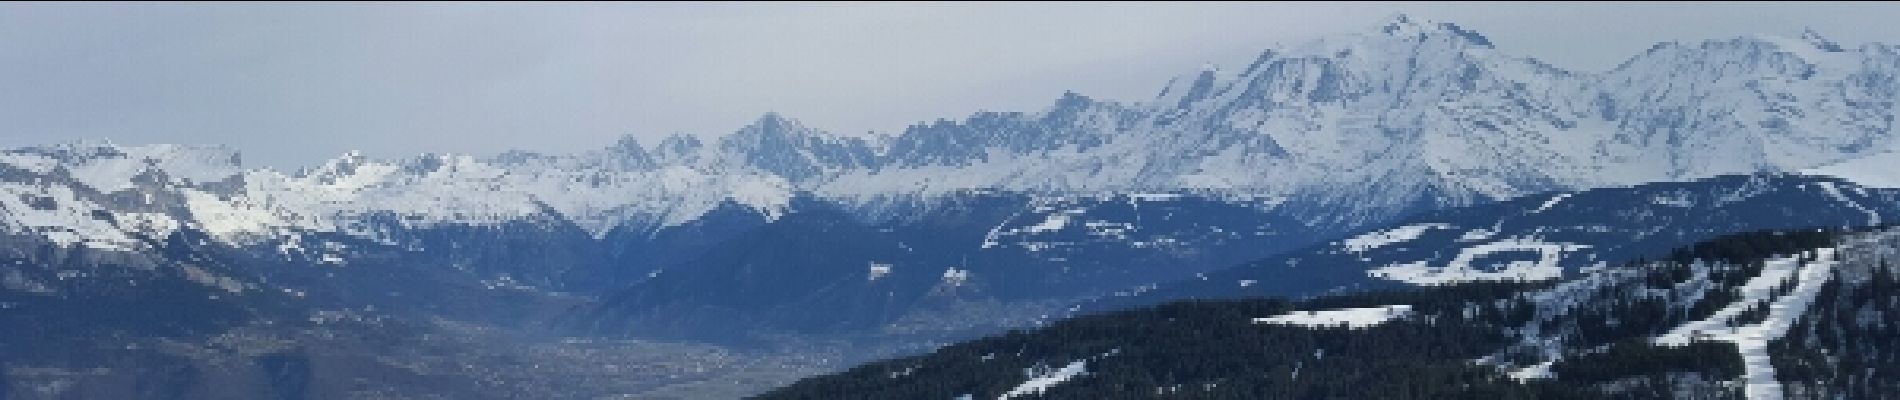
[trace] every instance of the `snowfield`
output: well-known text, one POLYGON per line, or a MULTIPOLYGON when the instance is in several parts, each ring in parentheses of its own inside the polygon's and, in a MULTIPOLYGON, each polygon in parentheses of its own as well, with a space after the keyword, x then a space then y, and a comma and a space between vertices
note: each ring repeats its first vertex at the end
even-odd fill
POLYGON ((1253 323, 1260 324, 1298 326, 1310 328, 1335 328, 1343 326, 1352 329, 1362 329, 1380 325, 1397 318, 1401 318, 1411 314, 1411 305, 1388 305, 1388 306, 1312 311, 1295 311, 1284 315, 1254 319, 1253 323))
POLYGON ((1354 252, 1363 252, 1389 245, 1411 241, 1420 237, 1427 231, 1431 229, 1451 229, 1456 227, 1448 224, 1434 223, 1402 226, 1383 231, 1372 232, 1344 240, 1341 244, 1346 250, 1354 252))
POLYGON ((1584 249, 1590 246, 1565 243, 1552 243, 1526 238, 1516 238, 1496 241, 1460 249, 1460 253, 1444 265, 1435 267, 1428 261, 1393 264, 1367 271, 1370 277, 1394 280, 1416 285, 1443 285, 1479 281, 1537 281, 1561 278, 1564 271, 1559 264, 1565 253, 1584 249), (1508 262, 1496 265, 1481 266, 1472 264, 1479 257, 1504 251, 1529 251, 1537 253, 1538 259, 1534 261, 1522 260, 1508 262))
POLYGON ((1087 359, 1072 362, 1059 369, 1040 374, 1030 371, 1031 378, 1002 395, 997 400, 1004 400, 1016 397, 1038 396, 1054 386, 1087 373, 1086 367, 1087 359))

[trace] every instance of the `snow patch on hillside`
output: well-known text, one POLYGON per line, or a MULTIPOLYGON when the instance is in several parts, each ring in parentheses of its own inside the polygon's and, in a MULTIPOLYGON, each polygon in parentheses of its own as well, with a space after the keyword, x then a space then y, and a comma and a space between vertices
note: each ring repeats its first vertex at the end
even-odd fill
POLYGON ((180 193, 185 197, 187 207, 200 229, 218 239, 227 243, 242 243, 254 239, 271 235, 293 224, 270 209, 239 201, 228 201, 215 195, 194 190, 184 190, 180 193))
POLYGON ((1750 399, 1783 399, 1783 389, 1775 374, 1768 350, 1769 344, 1785 335, 1792 325, 1805 313, 1826 282, 1831 278, 1838 261, 1834 248, 1822 248, 1803 255, 1770 259, 1765 262, 1760 275, 1752 278, 1736 290, 1742 297, 1705 319, 1687 323, 1653 339, 1658 345, 1681 346, 1697 340, 1729 342, 1737 346, 1744 362, 1745 395, 1750 399), (1741 313, 1766 306, 1769 314, 1760 322, 1745 325, 1736 319, 1741 313), (1776 288, 1786 285, 1791 279, 1795 284, 1787 294, 1776 295, 1776 288))
POLYGON ((41 237, 64 248, 78 246, 94 249, 129 250, 138 243, 107 219, 113 216, 97 204, 82 198, 72 188, 65 186, 42 186, 0 182, 0 229, 12 233, 41 237))
POLYGON ((1352 308, 1314 311, 1294 311, 1288 314, 1262 318, 1254 318, 1253 323, 1260 324, 1298 326, 1310 328, 1336 328, 1342 326, 1352 329, 1367 328, 1383 324, 1394 319, 1411 315, 1412 305, 1390 305, 1376 307, 1352 308))
POLYGON ((1540 213, 1548 210, 1555 206, 1563 200, 1574 194, 1575 193, 1561 193, 1554 196, 1532 211, 1530 213, 1540 213))
POLYGON ((1881 221, 1880 215, 1875 211, 1862 206, 1848 197, 1832 182, 1817 182, 1816 185, 1820 187, 1823 191, 1836 200, 1846 204, 1851 208, 1858 210, 1868 215, 1868 226, 1880 225, 1881 221))
POLYGON ((1564 272, 1562 267, 1558 264, 1565 254, 1590 247, 1586 245, 1544 242, 1533 238, 1513 238, 1486 243, 1461 249, 1459 254, 1443 266, 1435 267, 1428 261, 1396 263, 1368 271, 1368 276, 1399 281, 1417 285, 1441 285, 1477 281, 1538 281, 1559 278, 1564 272), (1538 260, 1520 260, 1491 265, 1480 268, 1472 264, 1479 257, 1505 251, 1531 251, 1537 253, 1538 260))
POLYGON ((1073 361, 1059 369, 1051 371, 1038 371, 1033 368, 1025 372, 1031 378, 998 397, 998 400, 1003 400, 1016 397, 1039 396, 1053 386, 1087 373, 1086 365, 1087 359, 1073 361))
POLYGON ((1508 371, 1506 374, 1516 380, 1521 382, 1536 379, 1548 379, 1554 376, 1551 370, 1556 361, 1545 361, 1533 365, 1508 371))
POLYGON ((1356 252, 1364 252, 1385 246, 1414 240, 1420 237, 1427 231, 1431 229, 1451 229, 1456 227, 1448 224, 1438 223, 1428 223, 1403 226, 1382 231, 1375 231, 1344 240, 1341 244, 1346 250, 1356 252))
POLYGON ((173 182, 195 184, 219 181, 243 172, 236 151, 219 146, 201 146, 162 144, 141 146, 120 146, 105 142, 76 142, 40 148, 31 148, 12 151, 3 161, 17 165, 24 164, 26 169, 41 173, 51 173, 44 160, 56 160, 76 181, 97 191, 109 193, 134 187, 133 178, 148 171, 161 171, 173 182))
POLYGON ((22 152, 15 150, 13 151, 0 151, 0 164, 5 164, 31 172, 39 174, 45 174, 50 173, 53 169, 59 165, 58 160, 39 154, 22 152))

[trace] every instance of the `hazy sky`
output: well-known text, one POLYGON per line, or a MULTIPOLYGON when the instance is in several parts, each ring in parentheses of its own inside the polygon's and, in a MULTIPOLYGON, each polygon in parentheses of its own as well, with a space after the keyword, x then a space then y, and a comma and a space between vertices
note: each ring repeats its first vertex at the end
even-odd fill
POLYGON ((1371 29, 1395 13, 1459 24, 1487 35, 1502 50, 1577 71, 1601 71, 1661 41, 1722 38, 1761 33, 1794 36, 1807 26, 1849 46, 1871 41, 1900 42, 1900 4, 1617 3, 1497 4, 1490 3, 1060 4, 976 3, 938 4, 658 4, 38 4, 0 3, 0 148, 104 137, 120 143, 225 143, 243 151, 248 164, 290 167, 311 164, 355 148, 377 157, 403 157, 422 152, 492 153, 508 148, 561 153, 605 146, 622 134, 637 135, 650 144, 666 133, 725 134, 772 110, 833 132, 896 131, 913 122, 966 116, 978 110, 1036 111, 1067 90, 1109 100, 1140 101, 1151 97, 1169 78, 1211 63, 1236 69, 1270 46, 1371 29))

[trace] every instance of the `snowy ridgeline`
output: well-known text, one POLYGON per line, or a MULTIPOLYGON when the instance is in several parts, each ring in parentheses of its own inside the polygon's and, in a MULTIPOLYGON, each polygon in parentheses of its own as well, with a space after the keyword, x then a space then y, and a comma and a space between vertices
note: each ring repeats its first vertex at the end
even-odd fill
POLYGON ((1294 311, 1288 314, 1262 318, 1255 318, 1253 322, 1259 324, 1298 326, 1312 328, 1333 328, 1344 327, 1354 329, 1373 327, 1411 314, 1412 309, 1410 305, 1389 305, 1387 306, 1311 311, 1294 311))
MULTIPOLYGON (((1900 184, 1888 166, 1900 144, 1886 129, 1900 95, 1900 53, 1885 45, 1842 46, 1811 33, 1798 38, 1760 36, 1660 45, 1611 71, 1594 74, 1559 70, 1532 59, 1505 54, 1477 33, 1450 24, 1399 18, 1361 32, 1268 50, 1245 70, 1202 69, 1173 79, 1150 101, 1125 105, 1069 94, 1037 113, 981 113, 965 121, 923 124, 873 140, 824 132, 774 114, 708 143, 684 134, 647 144, 630 138, 594 151, 558 155, 512 152, 485 157, 431 154, 381 161, 354 152, 297 173, 241 168, 236 153, 223 148, 89 143, 0 151, 0 166, 107 193, 134 189, 149 172, 193 192, 192 213, 218 216, 219 222, 195 221, 222 239, 287 230, 348 231, 353 218, 392 214, 409 223, 479 224, 556 214, 599 236, 623 224, 676 224, 688 222, 728 200, 776 217, 795 193, 867 203, 975 190, 1097 194, 1204 190, 1232 196, 1291 199, 1353 198, 1339 215, 1392 216, 1424 196, 1451 206, 1546 192, 1764 171, 1819 171, 1882 184, 1900 184), (1686 139, 1659 145, 1632 139, 1670 128, 1686 139)), ((1427 226, 1364 237, 1348 245, 1362 251, 1413 238, 1427 226)), ((1079 223, 1056 213, 1011 234, 1037 234, 1079 223)), ((1563 204, 1562 196, 1549 199, 1538 212, 1563 204)))

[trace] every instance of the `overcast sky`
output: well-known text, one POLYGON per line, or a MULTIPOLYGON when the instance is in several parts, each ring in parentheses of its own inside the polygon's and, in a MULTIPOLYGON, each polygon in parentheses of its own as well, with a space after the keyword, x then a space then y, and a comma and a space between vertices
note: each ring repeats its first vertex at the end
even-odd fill
POLYGON ((606 146, 619 135, 634 134, 650 144, 668 133, 724 135, 773 110, 820 129, 849 134, 896 131, 913 122, 966 116, 978 110, 1036 111, 1068 90, 1103 99, 1137 102, 1151 97, 1169 78, 1211 63, 1237 69, 1268 47, 1370 29, 1396 13, 1461 25, 1485 34, 1502 50, 1578 71, 1601 71, 1659 42, 1768 34, 1794 36, 1808 26, 1847 46, 1873 41, 1900 42, 1900 4, 1620 3, 1494 4, 1490 3, 1054 4, 982 3, 932 4, 492 4, 38 4, 0 3, 0 148, 105 137, 120 143, 197 143, 230 145, 244 152, 248 165, 307 166, 354 148, 385 159, 425 152, 487 153, 517 149, 559 153, 606 146))

